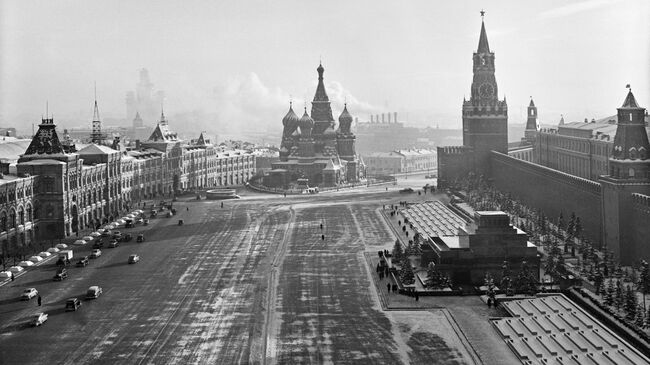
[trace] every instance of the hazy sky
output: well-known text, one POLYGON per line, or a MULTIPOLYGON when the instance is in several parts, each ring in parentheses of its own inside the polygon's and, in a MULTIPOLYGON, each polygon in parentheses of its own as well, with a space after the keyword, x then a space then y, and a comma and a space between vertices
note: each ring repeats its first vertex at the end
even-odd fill
POLYGON ((197 109, 218 114, 220 119, 235 123, 280 123, 291 94, 301 110, 304 98, 313 99, 318 62, 321 57, 336 117, 347 97, 351 112, 365 120, 370 112, 398 111, 405 120, 407 111, 411 122, 431 122, 460 129, 462 98, 470 93, 472 52, 477 48, 481 20, 479 10, 486 8, 485 22, 491 48, 496 54, 496 65, 500 96, 506 95, 510 111, 509 123, 523 123, 530 95, 534 97, 542 122, 556 122, 562 112, 569 121, 612 115, 625 98, 625 84, 630 83, 640 104, 650 106, 650 0, 534 1, 375 1, 162 1, 21 0, 0 2, 0 116, 3 124, 30 124, 40 119, 47 99, 58 120, 90 120, 92 116, 93 84, 96 80, 101 112, 104 117, 124 118, 126 92, 134 89, 140 67, 148 68, 154 86, 166 92, 165 110, 168 115, 197 109))

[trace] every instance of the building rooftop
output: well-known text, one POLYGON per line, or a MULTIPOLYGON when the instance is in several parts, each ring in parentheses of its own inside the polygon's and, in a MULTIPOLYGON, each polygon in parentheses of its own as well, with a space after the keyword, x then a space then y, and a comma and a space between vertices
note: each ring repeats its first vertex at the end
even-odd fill
POLYGON ((465 228, 466 222, 438 200, 433 202, 428 202, 413 204, 401 211, 404 217, 408 218, 410 223, 413 225, 415 231, 424 237, 423 238, 444 236, 446 241, 447 237, 458 235, 460 229, 465 228))
POLYGON ((0 140, 0 159, 14 161, 19 159, 20 155, 24 154, 28 147, 31 142, 31 139, 18 139, 10 137, 6 137, 0 140))

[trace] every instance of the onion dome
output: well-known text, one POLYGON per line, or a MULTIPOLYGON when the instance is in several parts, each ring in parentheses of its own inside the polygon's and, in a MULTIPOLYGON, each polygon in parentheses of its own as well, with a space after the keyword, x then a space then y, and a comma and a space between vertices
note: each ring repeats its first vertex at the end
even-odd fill
POLYGON ((347 104, 345 104, 344 109, 338 119, 339 121, 339 128, 342 133, 349 133, 350 131, 350 127, 353 120, 353 118, 350 114, 347 109, 347 104))
POLYGON ((290 109, 282 120, 283 126, 291 128, 297 125, 299 120, 298 116, 295 114, 290 103, 290 109))
POLYGON ((306 107, 303 115, 300 119, 298 123, 301 131, 301 134, 305 137, 310 137, 311 135, 311 129, 312 129, 314 125, 314 120, 307 114, 306 107))

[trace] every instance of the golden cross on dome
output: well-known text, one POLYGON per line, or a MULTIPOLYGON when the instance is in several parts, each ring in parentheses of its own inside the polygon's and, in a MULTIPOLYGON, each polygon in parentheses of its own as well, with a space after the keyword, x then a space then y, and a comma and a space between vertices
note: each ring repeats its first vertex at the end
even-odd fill
POLYGON ((485 13, 486 12, 482 9, 480 12, 482 19, 484 17, 485 13))

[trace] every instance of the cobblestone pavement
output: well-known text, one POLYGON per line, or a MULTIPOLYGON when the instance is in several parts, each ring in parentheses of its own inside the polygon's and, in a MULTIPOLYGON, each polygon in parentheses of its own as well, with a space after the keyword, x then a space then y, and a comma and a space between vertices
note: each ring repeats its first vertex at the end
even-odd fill
MULTIPOLYGON (((237 201, 226 201, 223 209, 217 201, 189 201, 175 203, 179 213, 178 217, 154 219, 150 226, 124 230, 133 233, 145 232, 147 239, 144 243, 127 242, 115 249, 103 249, 103 255, 84 268, 70 267, 70 278, 60 282, 51 282, 56 267, 51 263, 36 268, 0 289, 0 364, 85 363, 128 364, 293 364, 309 363, 356 364, 442 363, 453 364, 471 364, 480 362, 462 332, 477 326, 488 326, 486 313, 460 299, 451 315, 443 309, 418 309, 414 311, 385 311, 364 254, 392 245, 394 238, 377 211, 382 203, 404 199, 395 186, 386 191, 383 187, 288 198, 250 194, 237 201), (64 301, 70 297, 82 298, 90 285, 102 285, 105 293, 96 300, 85 301, 78 312, 64 312, 64 301), (25 287, 37 287, 43 298, 43 306, 39 308, 35 300, 23 302, 16 299, 25 287), (29 317, 41 310, 51 317, 42 327, 28 327, 29 317), (142 260, 133 266, 126 263, 130 253, 138 253, 142 260), (465 306, 467 323, 454 313, 465 306), (184 219, 185 225, 177 226, 177 219, 184 219)), ((392 295, 391 302, 401 300, 408 304, 410 298, 392 295)), ((88 247, 75 252, 75 257, 90 252, 88 247)), ((496 352, 509 351, 503 342, 496 352)), ((484 350, 490 352, 495 343, 487 343, 484 350)), ((476 347, 481 358, 483 346, 476 347)))

